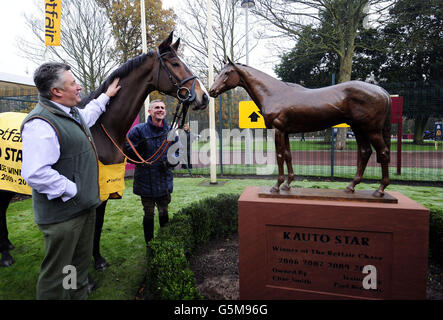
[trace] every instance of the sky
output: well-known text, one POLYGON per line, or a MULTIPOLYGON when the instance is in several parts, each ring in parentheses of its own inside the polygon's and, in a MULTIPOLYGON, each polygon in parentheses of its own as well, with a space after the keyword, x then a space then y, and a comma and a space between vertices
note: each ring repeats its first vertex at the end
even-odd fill
MULTIPOLYGON (((0 60, 0 72, 10 73, 16 75, 32 77, 34 70, 38 67, 34 63, 20 56, 20 52, 17 46, 17 37, 22 36, 26 36, 30 32, 26 29, 24 14, 33 12, 36 7, 35 3, 41 3, 43 6, 44 0, 16 0, 12 1, 0 0, 0 37, 1 41, 0 60)), ((264 41, 249 54, 249 65, 276 77, 272 70, 274 64, 276 60, 275 57, 270 59, 269 56, 272 56, 266 48, 264 41)), ((171 7, 175 8, 179 2, 178 0, 163 0, 163 7, 167 8, 171 7)), ((177 15, 180 12, 176 10, 177 15)), ((246 61, 238 61, 244 63, 246 61)))
POLYGON ((33 63, 19 56, 19 50, 17 47, 17 36, 26 34, 28 32, 25 27, 24 12, 30 12, 35 8, 34 4, 34 0, 17 0, 13 1, 0 1, 0 37, 1 41, 0 60, 0 72, 3 72, 22 76, 31 75, 37 66, 33 63))

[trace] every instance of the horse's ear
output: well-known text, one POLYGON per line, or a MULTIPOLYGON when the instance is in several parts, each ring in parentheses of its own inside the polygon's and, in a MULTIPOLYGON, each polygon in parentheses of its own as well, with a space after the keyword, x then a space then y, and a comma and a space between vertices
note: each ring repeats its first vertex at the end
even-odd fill
POLYGON ((172 48, 176 51, 177 51, 180 44, 180 38, 178 38, 176 42, 172 45, 172 48))
POLYGON ((231 60, 229 57, 227 57, 228 63, 235 66, 235 65, 231 60))
POLYGON ((160 52, 162 52, 169 48, 171 45, 173 37, 173 30, 168 37, 167 39, 166 39, 160 44, 158 48, 160 52))

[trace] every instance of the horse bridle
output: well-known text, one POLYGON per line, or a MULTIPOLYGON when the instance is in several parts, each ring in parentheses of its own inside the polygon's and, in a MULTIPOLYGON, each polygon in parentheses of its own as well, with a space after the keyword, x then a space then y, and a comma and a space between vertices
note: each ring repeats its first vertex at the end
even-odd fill
MULTIPOLYGON (((168 51, 163 53, 160 53, 157 48, 157 56, 160 62, 161 67, 165 69, 168 75, 170 81, 177 89, 177 93, 176 95, 178 100, 183 103, 190 103, 194 101, 196 97, 195 88, 195 84, 198 77, 193 75, 184 79, 180 81, 171 71, 167 66, 164 61, 163 56, 171 52, 168 51), (183 86, 186 83, 191 80, 193 80, 192 87, 191 85, 191 90, 183 86), (185 95, 182 96, 180 93, 181 89, 186 91, 185 95)), ((157 76, 157 89, 159 86, 159 82, 160 72, 161 68, 159 66, 157 76)))
POLYGON ((178 101, 174 115, 174 117, 169 130, 172 130, 177 122, 181 119, 181 124, 176 128, 180 129, 183 128, 189 106, 196 98, 195 85, 198 77, 194 75, 188 77, 180 81, 171 71, 166 64, 163 58, 164 54, 165 55, 171 52, 168 51, 161 53, 157 50, 157 56, 160 62, 157 74, 157 89, 159 86, 159 82, 161 67, 163 67, 167 73, 168 77, 170 81, 177 90, 176 94, 178 101), (191 90, 184 86, 184 84, 191 80, 193 80, 191 87, 191 90), (184 89, 185 93, 183 96, 180 92, 184 89))
POLYGON ((171 131, 181 118, 181 122, 177 129, 183 128, 189 106, 196 98, 195 84, 198 77, 194 75, 188 77, 181 81, 172 73, 163 60, 163 56, 170 52, 168 51, 161 54, 157 48, 157 56, 160 62, 157 74, 157 89, 159 86, 159 82, 161 67, 163 67, 166 71, 170 81, 177 90, 176 94, 178 101, 172 122, 168 131, 167 137, 158 149, 152 156, 145 160, 137 151, 128 137, 127 133, 126 139, 131 148, 140 161, 134 160, 127 156, 110 135, 102 124, 101 125, 105 133, 114 145, 122 154, 132 162, 138 164, 142 164, 142 163, 150 165, 154 163, 160 159, 168 148, 172 142, 172 138, 170 141, 168 138, 171 131), (191 89, 189 89, 183 85, 193 79, 191 89), (181 95, 181 90, 185 90, 185 95, 181 95), (160 151, 160 155, 157 155, 160 151))

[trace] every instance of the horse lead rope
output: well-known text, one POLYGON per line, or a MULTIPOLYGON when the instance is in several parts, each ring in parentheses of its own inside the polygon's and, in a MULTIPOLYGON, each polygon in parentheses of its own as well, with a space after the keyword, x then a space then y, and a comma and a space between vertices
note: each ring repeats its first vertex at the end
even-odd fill
POLYGON ((118 145, 110 135, 105 128, 103 124, 101 124, 102 129, 114 145, 120 152, 123 155, 131 161, 137 164, 141 164, 144 163, 150 165, 158 161, 163 155, 169 147, 172 141, 168 141, 168 142, 164 148, 163 147, 167 139, 164 140, 162 144, 158 149, 152 156, 145 160, 141 157, 141 156, 137 151, 128 137, 128 135, 126 135, 126 139, 131 148, 134 152, 136 155, 141 161, 138 161, 131 158, 125 154, 125 153, 118 145), (150 162, 150 160, 156 156, 160 151, 163 148, 162 152, 160 154, 157 158, 150 162))

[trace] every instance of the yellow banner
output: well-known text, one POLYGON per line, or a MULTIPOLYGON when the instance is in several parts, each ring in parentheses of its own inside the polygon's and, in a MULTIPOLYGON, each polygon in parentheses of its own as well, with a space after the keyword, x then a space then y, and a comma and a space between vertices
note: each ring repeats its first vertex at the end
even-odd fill
POLYGON ((45 42, 46 46, 60 46, 61 22, 61 0, 45 0, 45 42))
POLYGON ((122 197, 125 186, 124 177, 125 173, 126 159, 123 163, 107 165, 102 164, 99 160, 99 176, 100 196, 100 200, 103 201, 107 200, 108 198, 113 199, 119 199, 122 197))
MULTIPOLYGON (((15 112, 4 112, 0 114, 0 190, 5 190, 28 195, 32 195, 32 190, 21 176, 22 160, 22 143, 20 131, 20 126, 27 114, 15 112)), ((109 198, 114 199, 122 197, 125 186, 124 178, 126 161, 120 164, 104 165, 99 161, 99 174, 100 198, 103 202, 109 198)))
POLYGON ((239 126, 241 129, 246 128, 266 128, 263 116, 262 116, 258 107, 253 101, 239 101, 239 126))
POLYGON ((22 194, 31 195, 32 191, 25 181, 21 176, 22 158, 22 143, 20 131, 20 127, 22 122, 27 115, 26 113, 8 112, 0 113, 0 190, 7 190, 22 194))

